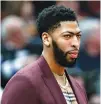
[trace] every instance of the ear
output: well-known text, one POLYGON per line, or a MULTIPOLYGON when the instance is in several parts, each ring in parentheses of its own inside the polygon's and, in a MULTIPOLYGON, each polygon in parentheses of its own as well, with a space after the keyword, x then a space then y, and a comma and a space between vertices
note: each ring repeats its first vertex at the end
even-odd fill
POLYGON ((47 32, 43 32, 42 34, 42 38, 44 45, 46 45, 48 48, 50 45, 50 36, 47 32))

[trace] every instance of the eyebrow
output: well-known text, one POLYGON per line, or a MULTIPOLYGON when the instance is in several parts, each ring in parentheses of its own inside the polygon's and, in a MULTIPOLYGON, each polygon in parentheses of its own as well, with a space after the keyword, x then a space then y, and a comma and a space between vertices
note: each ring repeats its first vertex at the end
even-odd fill
POLYGON ((73 34, 73 35, 81 33, 81 31, 80 31, 76 33, 68 31, 66 31, 60 34, 68 33, 73 34))

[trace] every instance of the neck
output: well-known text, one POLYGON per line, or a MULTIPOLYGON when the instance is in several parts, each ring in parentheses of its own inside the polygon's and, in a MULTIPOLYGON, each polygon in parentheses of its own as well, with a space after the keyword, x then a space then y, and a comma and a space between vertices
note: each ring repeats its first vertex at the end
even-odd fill
POLYGON ((53 56, 55 55, 51 54, 51 52, 47 52, 43 51, 42 54, 47 62, 49 66, 51 71, 56 74, 61 75, 65 74, 64 73, 64 67, 59 65, 55 60, 53 56))

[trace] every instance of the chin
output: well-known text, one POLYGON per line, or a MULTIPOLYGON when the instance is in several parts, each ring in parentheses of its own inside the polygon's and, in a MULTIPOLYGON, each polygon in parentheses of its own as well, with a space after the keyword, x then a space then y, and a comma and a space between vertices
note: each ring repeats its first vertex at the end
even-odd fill
POLYGON ((75 58, 70 58, 68 59, 67 57, 67 61, 72 63, 77 59, 75 58))

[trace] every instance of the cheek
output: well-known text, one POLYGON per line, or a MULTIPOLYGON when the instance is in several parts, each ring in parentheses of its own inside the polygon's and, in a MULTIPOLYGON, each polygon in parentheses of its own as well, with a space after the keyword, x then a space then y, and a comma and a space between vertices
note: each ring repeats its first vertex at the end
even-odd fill
POLYGON ((65 52, 70 48, 71 44, 69 40, 66 40, 62 39, 58 41, 58 44, 59 48, 65 52))

